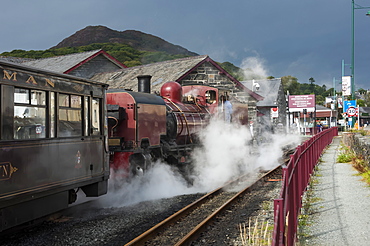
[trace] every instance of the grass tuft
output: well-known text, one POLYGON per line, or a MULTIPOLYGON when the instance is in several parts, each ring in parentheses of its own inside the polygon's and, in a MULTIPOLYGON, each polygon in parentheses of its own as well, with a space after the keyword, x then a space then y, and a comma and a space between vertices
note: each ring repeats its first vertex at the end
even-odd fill
POLYGON ((258 217, 257 217, 254 223, 254 225, 252 225, 252 221, 250 217, 249 220, 248 225, 247 227, 245 223, 239 224, 239 228, 240 236, 242 243, 243 246, 250 245, 271 245, 272 234, 273 230, 273 225, 269 225, 269 222, 264 220, 260 221, 258 217))

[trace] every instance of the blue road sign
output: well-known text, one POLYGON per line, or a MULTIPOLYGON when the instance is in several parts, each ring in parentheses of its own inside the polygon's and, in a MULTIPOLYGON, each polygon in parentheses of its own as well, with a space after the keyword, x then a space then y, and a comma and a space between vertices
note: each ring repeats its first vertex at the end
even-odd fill
POLYGON ((348 108, 352 107, 356 108, 357 107, 356 104, 356 100, 346 100, 348 101, 344 101, 343 104, 343 112, 347 112, 348 108))

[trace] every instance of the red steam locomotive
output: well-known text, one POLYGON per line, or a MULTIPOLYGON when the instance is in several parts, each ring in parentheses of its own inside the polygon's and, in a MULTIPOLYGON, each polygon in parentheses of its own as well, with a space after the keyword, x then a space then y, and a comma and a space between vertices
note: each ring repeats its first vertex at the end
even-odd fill
POLYGON ((110 164, 113 176, 127 176, 140 174, 152 165, 153 160, 160 159, 178 167, 181 172, 185 174, 189 172, 190 155, 193 148, 199 141, 197 134, 209 121, 211 114, 217 113, 219 92, 216 88, 200 85, 182 87, 178 82, 167 82, 161 87, 160 96, 150 93, 150 76, 139 76, 138 92, 115 89, 107 92, 108 125, 109 143, 111 153, 110 164))

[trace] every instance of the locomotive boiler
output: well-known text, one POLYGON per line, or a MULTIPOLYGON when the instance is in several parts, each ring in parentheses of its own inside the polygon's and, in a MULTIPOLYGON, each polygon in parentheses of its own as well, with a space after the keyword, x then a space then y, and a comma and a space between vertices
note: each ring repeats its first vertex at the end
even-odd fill
POLYGON ((137 175, 143 172, 150 167, 155 160, 162 160, 177 167, 180 171, 186 173, 190 171, 190 154, 193 148, 199 143, 198 132, 208 123, 210 116, 209 110, 201 101, 202 96, 196 97, 189 103, 183 103, 183 93, 181 85, 176 82, 167 82, 161 87, 160 96, 154 94, 150 94, 150 76, 139 76, 138 92, 129 91, 120 89, 108 90, 107 94, 109 143, 111 155, 110 162, 111 169, 117 177, 127 177, 131 175, 137 175))

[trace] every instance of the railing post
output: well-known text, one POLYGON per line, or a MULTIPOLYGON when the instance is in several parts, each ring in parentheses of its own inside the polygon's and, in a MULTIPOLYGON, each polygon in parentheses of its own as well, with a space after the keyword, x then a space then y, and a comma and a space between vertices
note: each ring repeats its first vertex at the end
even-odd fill
POLYGON ((276 246, 285 245, 284 230, 285 232, 285 224, 284 205, 284 199, 282 198, 277 198, 279 199, 274 199, 274 214, 275 222, 277 219, 277 228, 274 228, 274 233, 272 245, 276 246))

